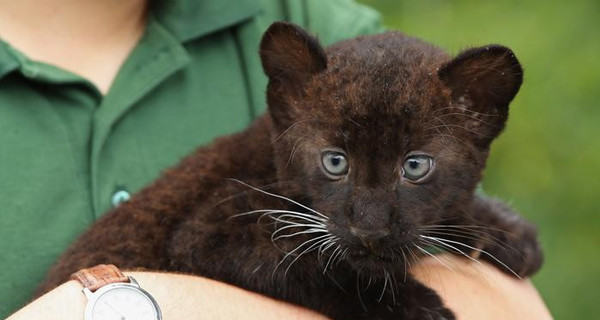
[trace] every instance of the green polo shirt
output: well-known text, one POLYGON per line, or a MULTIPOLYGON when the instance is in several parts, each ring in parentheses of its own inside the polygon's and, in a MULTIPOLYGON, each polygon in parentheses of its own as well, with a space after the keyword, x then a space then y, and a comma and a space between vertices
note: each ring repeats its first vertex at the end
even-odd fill
POLYGON ((264 96, 266 83, 256 51, 262 33, 274 20, 288 20, 304 26, 326 43, 382 30, 378 14, 349 0, 172 0, 155 2, 161 6, 151 8, 145 34, 121 68, 109 92, 104 97, 88 80, 50 65, 33 61, 5 42, 0 42, 0 319, 24 304, 51 264, 73 239, 102 214, 157 177, 161 172, 198 146, 207 143, 215 137, 242 129, 265 109, 264 96))

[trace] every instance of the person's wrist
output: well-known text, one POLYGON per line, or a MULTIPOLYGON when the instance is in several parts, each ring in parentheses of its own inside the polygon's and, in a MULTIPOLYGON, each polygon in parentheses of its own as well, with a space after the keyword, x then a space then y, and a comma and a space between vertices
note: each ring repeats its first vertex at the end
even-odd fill
POLYGON ((200 314, 212 319, 301 319, 321 320, 328 319, 312 310, 307 309, 281 301, 219 281, 197 276, 184 274, 137 271, 129 271, 124 270, 123 273, 128 276, 132 276, 155 298, 162 310, 164 319, 194 319, 200 314))
POLYGON ((109 314, 123 319, 128 318, 139 318, 159 320, 162 319, 160 308, 151 294, 141 287, 134 277, 126 276, 115 264, 99 264, 94 266, 81 269, 71 275, 71 279, 75 279, 83 285, 83 292, 88 300, 86 306, 84 316, 85 320, 91 320, 99 316, 104 317, 109 314))

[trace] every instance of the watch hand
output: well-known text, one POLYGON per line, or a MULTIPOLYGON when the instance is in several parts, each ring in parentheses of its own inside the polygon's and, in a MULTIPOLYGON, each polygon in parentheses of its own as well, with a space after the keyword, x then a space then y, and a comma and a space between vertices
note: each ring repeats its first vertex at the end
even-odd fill
POLYGON ((110 304, 106 301, 104 301, 105 306, 106 305, 118 315, 120 316, 121 320, 126 320, 125 316, 119 312, 110 304))

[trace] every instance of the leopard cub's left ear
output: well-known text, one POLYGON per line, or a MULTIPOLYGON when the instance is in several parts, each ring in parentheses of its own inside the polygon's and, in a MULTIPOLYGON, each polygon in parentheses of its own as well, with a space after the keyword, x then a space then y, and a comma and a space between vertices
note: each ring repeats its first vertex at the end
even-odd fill
POLYGON ((509 48, 499 45, 490 45, 463 51, 455 58, 440 68, 438 75, 443 82, 451 91, 452 102, 453 106, 464 110, 475 118, 481 121, 470 124, 475 128, 469 128, 478 134, 480 138, 475 138, 477 143, 485 147, 502 131, 508 115, 508 106, 517 93, 522 83, 523 77, 523 70, 515 55, 509 48))

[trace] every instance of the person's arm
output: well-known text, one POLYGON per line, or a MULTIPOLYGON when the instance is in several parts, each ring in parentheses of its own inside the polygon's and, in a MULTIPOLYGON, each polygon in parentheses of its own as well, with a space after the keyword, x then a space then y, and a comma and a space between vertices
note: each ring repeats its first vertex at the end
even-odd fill
MULTIPOLYGON (((523 319, 534 320, 551 319, 549 312, 535 289, 529 281, 519 281, 486 263, 478 264, 456 256, 442 256, 438 258, 455 270, 450 270, 433 258, 425 259, 413 270, 413 274, 422 282, 436 290, 459 319, 523 319)), ((148 272, 124 272, 128 275, 134 276, 141 286, 155 297, 162 309, 164 319, 196 319, 200 315, 208 319, 325 319, 325 317, 307 309, 278 301, 216 281, 199 277, 175 274, 148 272)), ((8 320, 34 319, 38 320, 51 319, 78 320, 82 319, 85 302, 80 283, 69 281, 48 293, 11 316, 8 320)))
POLYGON ((420 281, 437 292, 448 307, 456 313, 458 319, 483 319, 542 320, 553 319, 536 289, 528 279, 520 280, 508 274, 485 262, 478 263, 458 256, 445 254, 436 256, 440 261, 433 258, 425 259, 412 270, 412 274, 420 281))
MULTIPOLYGON (((181 320, 202 318, 215 320, 256 319, 293 319, 327 319, 315 312, 296 306, 271 299, 267 297, 216 281, 199 277, 179 274, 150 272, 125 272, 126 275, 132 276, 139 282, 140 286, 149 292, 157 301, 162 311, 163 319, 176 319, 181 320)), ((31 319, 42 320, 50 319, 75 320, 82 320, 86 302, 81 283, 72 280, 59 286, 15 313, 6 320, 27 320, 31 319)))

